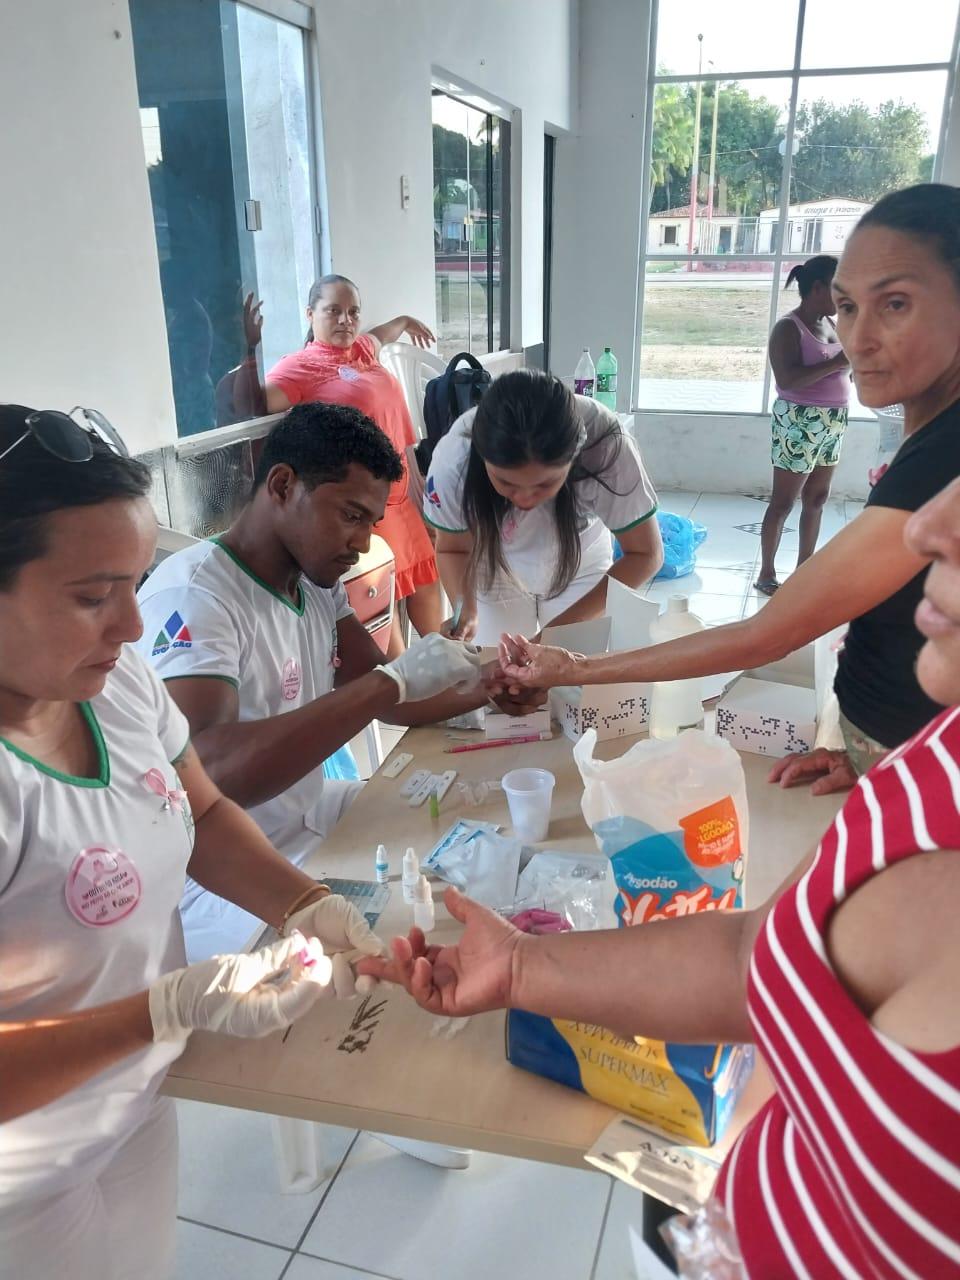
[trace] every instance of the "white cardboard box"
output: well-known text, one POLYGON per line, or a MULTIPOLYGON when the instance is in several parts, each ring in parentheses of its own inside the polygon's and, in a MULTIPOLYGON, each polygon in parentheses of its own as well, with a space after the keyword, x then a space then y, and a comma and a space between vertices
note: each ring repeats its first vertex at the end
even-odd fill
MULTIPOLYGON (((587 728, 596 728, 598 741, 636 734, 645 728, 649 719, 650 685, 646 683, 557 687, 551 691, 550 705, 553 715, 566 735, 576 742, 587 728)), ((613 579, 608 579, 606 616, 586 622, 545 628, 542 641, 592 656, 614 651, 646 647, 649 643, 649 625, 659 612, 659 604, 644 599, 636 592, 613 579)))
POLYGON ((551 711, 548 705, 523 716, 512 716, 487 709, 484 716, 484 735, 487 740, 510 739, 543 733, 549 733, 551 729, 551 711))
POLYGON ((737 749, 778 758, 791 753, 810 751, 815 746, 817 727, 817 698, 815 690, 753 677, 743 677, 724 694, 716 708, 716 732, 737 749))

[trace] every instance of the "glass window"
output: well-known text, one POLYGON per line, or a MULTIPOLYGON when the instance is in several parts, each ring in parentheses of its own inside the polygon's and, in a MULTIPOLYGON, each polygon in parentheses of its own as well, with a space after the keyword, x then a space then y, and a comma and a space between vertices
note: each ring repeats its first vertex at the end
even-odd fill
MULTIPOLYGON (((958 8, 956 0, 921 0, 908 31, 895 13, 885 22, 874 1, 806 0, 803 32, 795 3, 778 7, 778 22, 770 23, 768 5, 742 0, 719 8, 708 0, 690 5, 659 4, 651 124, 637 406, 662 411, 762 412, 773 397, 766 348, 770 325, 797 303, 779 287, 793 264, 820 253, 839 255, 857 220, 885 193, 934 178, 958 8), (882 65, 919 65, 911 72, 882 71, 882 65), (863 69, 840 75, 814 74, 832 67, 863 69), (798 33, 801 37, 801 66, 794 67, 798 33), (796 87, 796 109, 791 121, 790 102, 796 87)), ((852 412, 867 414, 853 396, 852 412)))
POLYGON ((687 260, 648 261, 645 279, 638 408, 667 411, 758 412, 762 401, 769 320, 772 271, 770 263, 737 264, 737 269, 702 272, 701 264, 687 260))
POLYGON ((788 71, 794 66, 797 16, 797 0, 778 0, 775 22, 772 18, 770 0, 726 0, 722 5, 710 0, 686 0, 682 4, 672 1, 658 5, 657 24, 657 70, 663 74, 684 75, 713 71, 719 73, 775 70, 788 71))
POLYGON ((509 347, 508 214, 504 176, 508 171, 509 125, 498 117, 434 90, 432 100, 434 170, 434 238, 438 353, 447 359, 460 352, 485 353, 509 347))
POLYGON ((800 67, 814 68, 882 66, 945 62, 950 58, 957 15, 956 5, 950 0, 911 0, 908 7, 898 0, 806 0, 800 67))
POLYGON ((262 359, 266 368, 304 342, 304 303, 317 266, 303 31, 232 0, 194 0, 188 5, 170 6, 167 0, 130 0, 143 138, 154 216, 179 435, 190 435, 243 417, 232 394, 234 374, 246 354, 242 300, 250 292, 262 301, 264 317, 262 359))

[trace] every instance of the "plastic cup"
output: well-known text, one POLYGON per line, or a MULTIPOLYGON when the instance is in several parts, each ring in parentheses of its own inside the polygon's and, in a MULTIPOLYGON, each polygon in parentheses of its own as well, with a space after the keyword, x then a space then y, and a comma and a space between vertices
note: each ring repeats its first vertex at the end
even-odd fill
POLYGON ((537 842, 547 838, 555 779, 554 775, 548 771, 537 768, 521 768, 509 772, 502 778, 502 787, 506 795, 512 823, 516 836, 523 840, 537 842))

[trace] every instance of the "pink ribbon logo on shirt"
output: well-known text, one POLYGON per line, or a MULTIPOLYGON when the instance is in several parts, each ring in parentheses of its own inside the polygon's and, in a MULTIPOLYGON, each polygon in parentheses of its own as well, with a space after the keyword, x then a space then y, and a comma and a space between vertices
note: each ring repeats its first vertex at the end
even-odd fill
POLYGON ((72 915, 82 924, 89 927, 101 927, 115 924, 131 914, 139 904, 142 894, 142 883, 135 865, 122 851, 104 846, 90 846, 77 855, 68 873, 65 888, 66 903, 72 915))

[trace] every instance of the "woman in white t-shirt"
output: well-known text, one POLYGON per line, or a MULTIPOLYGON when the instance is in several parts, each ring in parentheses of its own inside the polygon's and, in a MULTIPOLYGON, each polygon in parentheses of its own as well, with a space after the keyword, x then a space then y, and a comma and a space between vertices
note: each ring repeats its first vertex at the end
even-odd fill
POLYGON ((662 545, 656 515, 656 497, 633 441, 622 430, 616 416, 590 398, 576 396, 557 378, 531 369, 504 374, 491 385, 477 407, 457 420, 435 449, 425 487, 424 514, 437 531, 437 554, 442 583, 456 611, 446 628, 454 637, 495 645, 502 632, 527 629, 537 634, 547 623, 559 625, 603 615, 608 575, 636 588, 651 579, 662 565, 662 545), (616 534, 624 556, 614 564, 611 534, 616 534))
POLYGON ((155 1096, 167 1068, 196 1028, 257 1037, 281 1029, 306 1011, 324 988, 343 995, 353 986, 349 963, 380 946, 360 915, 277 854, 248 815, 218 792, 189 744, 187 723, 157 677, 130 647, 141 631, 135 589, 155 554, 156 522, 148 497, 151 477, 101 416, 85 409, 66 414, 0 405, 0 1279, 5 1280, 165 1280, 172 1275, 176 1190, 176 1130, 172 1102, 155 1096), (186 968, 178 907, 188 867, 191 876, 278 927, 283 940, 252 955, 217 957, 186 968))

